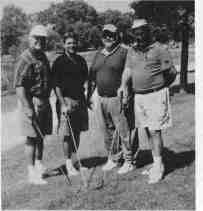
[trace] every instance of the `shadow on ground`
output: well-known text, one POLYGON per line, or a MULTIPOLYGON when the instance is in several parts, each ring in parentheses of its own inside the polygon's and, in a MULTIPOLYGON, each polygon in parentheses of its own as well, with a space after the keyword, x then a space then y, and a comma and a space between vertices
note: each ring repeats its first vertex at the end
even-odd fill
MULTIPOLYGON (((107 161, 107 157, 88 157, 90 158, 81 159, 81 161, 80 161, 82 166, 87 168, 91 168, 103 165, 107 161)), ((44 175, 44 178, 46 178, 54 176, 59 176, 64 174, 67 175, 67 171, 64 163, 63 165, 61 165, 53 169, 49 169, 44 175)), ((75 162, 74 165, 78 170, 79 168, 79 162, 75 162)))
MULTIPOLYGON (((169 174, 177 169, 183 168, 190 165, 195 159, 195 151, 193 150, 186 151, 180 152, 175 152, 167 148, 164 148, 163 153, 163 161, 165 165, 165 175, 169 174)), ((138 169, 150 164, 153 162, 151 152, 150 150, 141 150, 138 155, 137 157, 136 166, 138 169)), ((107 160, 107 157, 89 157, 91 158, 86 158, 81 160, 81 165, 89 169, 95 167, 103 165, 107 160)), ((67 173, 65 165, 64 164, 54 169, 52 169, 45 174, 44 177, 58 176, 63 174, 67 175, 67 173)), ((79 163, 77 162, 74 164, 77 169, 79 169, 79 163)))
MULTIPOLYGON (((177 169, 183 168, 190 165, 195 159, 195 151, 193 150, 186 151, 180 152, 177 153, 167 148, 164 148, 163 153, 163 161, 165 165, 165 175, 166 175, 176 170, 177 169)), ((145 166, 146 165, 151 164, 153 160, 152 159, 151 151, 149 150, 143 150, 138 154, 137 161, 137 168, 141 168, 145 166)))

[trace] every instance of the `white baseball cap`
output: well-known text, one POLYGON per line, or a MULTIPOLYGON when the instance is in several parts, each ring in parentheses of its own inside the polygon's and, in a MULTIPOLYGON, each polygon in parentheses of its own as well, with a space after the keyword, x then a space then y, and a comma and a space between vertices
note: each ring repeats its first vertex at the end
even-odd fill
POLYGON ((113 33, 117 32, 117 30, 118 30, 116 26, 112 24, 106 24, 105 26, 104 24, 103 31, 109 31, 113 33))
POLYGON ((133 24, 131 28, 133 29, 138 28, 140 27, 148 24, 146 20, 144 19, 137 19, 133 21, 133 24))
POLYGON ((45 26, 41 25, 37 25, 35 26, 31 29, 31 30, 29 34, 29 36, 36 36, 47 37, 48 35, 47 28, 45 26))

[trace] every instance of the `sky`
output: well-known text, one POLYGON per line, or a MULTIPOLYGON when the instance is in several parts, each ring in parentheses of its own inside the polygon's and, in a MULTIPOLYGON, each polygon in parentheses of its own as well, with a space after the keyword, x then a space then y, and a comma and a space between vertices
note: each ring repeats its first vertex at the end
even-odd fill
MULTIPOLYGON (((26 14, 37 12, 48 8, 51 3, 53 2, 58 3, 56 2, 61 2, 64 0, 0 0, 0 17, 2 17, 2 9, 5 5, 9 4, 13 4, 17 6, 22 8, 24 12, 28 13, 26 14)), ((122 12, 126 12, 130 11, 129 4, 133 0, 85 0, 89 5, 93 6, 96 10, 100 12, 109 9, 116 9, 121 11, 122 12)))

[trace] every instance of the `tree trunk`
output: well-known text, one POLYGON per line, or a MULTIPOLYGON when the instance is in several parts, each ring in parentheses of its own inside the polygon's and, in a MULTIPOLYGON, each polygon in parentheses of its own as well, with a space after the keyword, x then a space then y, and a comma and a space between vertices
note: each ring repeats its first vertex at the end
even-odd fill
POLYGON ((187 21, 187 18, 185 18, 182 29, 182 43, 181 58, 181 62, 180 79, 180 84, 181 90, 185 90, 183 91, 187 92, 187 86, 188 80, 187 76, 188 70, 188 59, 189 43, 189 29, 187 21))

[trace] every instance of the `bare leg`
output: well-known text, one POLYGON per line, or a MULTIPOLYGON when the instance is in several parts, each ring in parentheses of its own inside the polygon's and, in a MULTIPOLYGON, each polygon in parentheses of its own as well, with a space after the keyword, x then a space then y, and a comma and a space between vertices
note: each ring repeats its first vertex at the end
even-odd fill
POLYGON ((162 179, 164 172, 164 166, 162 162, 162 154, 163 142, 162 137, 161 130, 152 130, 148 132, 151 138, 152 144, 152 151, 153 161, 153 165, 149 172, 149 183, 155 183, 162 179))
POLYGON ((34 166, 35 158, 36 142, 35 144, 36 140, 33 138, 28 137, 25 145, 25 153, 28 163, 28 165, 30 165, 34 166))
POLYGON ((36 159, 41 161, 43 157, 44 144, 43 139, 39 138, 37 139, 36 140, 36 159))
POLYGON ((161 157, 162 150, 163 146, 163 142, 161 130, 158 130, 154 131, 150 131, 151 135, 152 145, 152 152, 153 158, 157 157, 161 157))
POLYGON ((139 146, 139 142, 138 129, 136 128, 132 130, 131 133, 131 138, 133 155, 137 152, 139 146))
POLYGON ((64 155, 66 159, 71 159, 72 152, 71 141, 71 137, 69 136, 65 136, 63 140, 63 149, 64 155))

